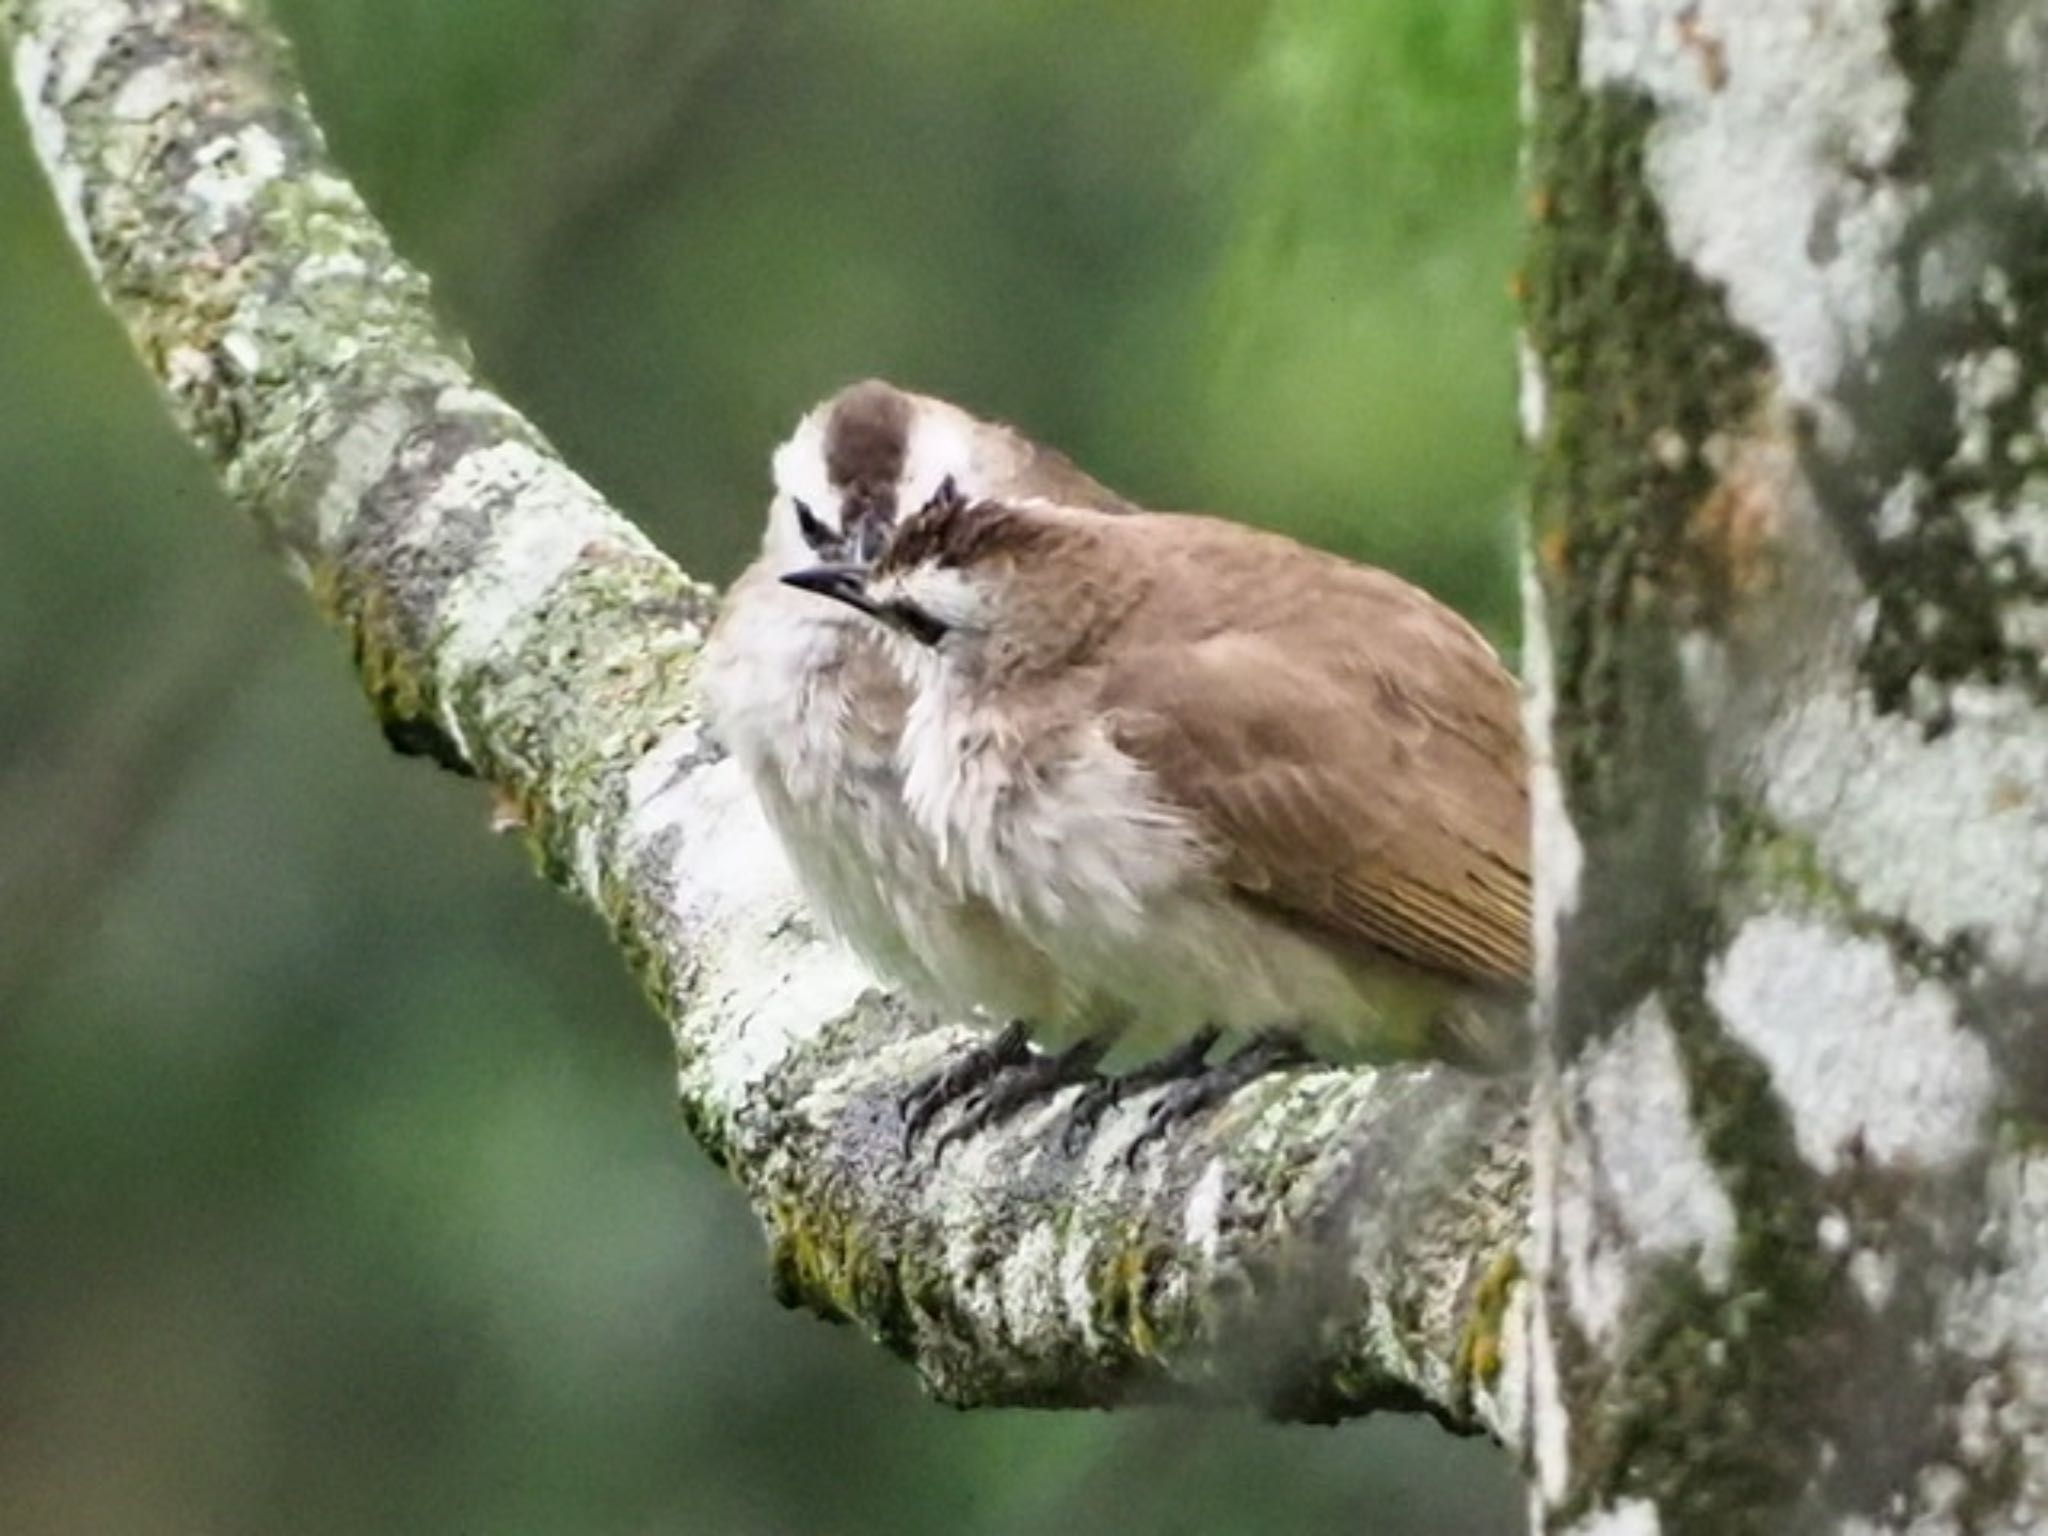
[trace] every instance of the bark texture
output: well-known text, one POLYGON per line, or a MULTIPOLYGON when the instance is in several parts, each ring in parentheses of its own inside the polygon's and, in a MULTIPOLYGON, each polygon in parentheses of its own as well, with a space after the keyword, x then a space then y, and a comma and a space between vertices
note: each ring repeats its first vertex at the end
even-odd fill
POLYGON ((1531 261, 1524 417, 1536 449, 1530 594, 1538 725, 1550 746, 1538 781, 1539 959, 1551 1063, 1536 1104, 1532 1449, 1539 1525, 1572 1532, 2018 1533, 2048 1530, 2048 538, 2048 7, 2039 0, 1535 0, 1529 43, 1531 261))
POLYGON ((1264 1083, 1189 1132, 1125 1161, 1145 1104, 1121 1109, 1081 1155, 1067 1156, 1048 1118, 1028 1118, 933 1161, 901 1152, 895 1104, 905 1085, 974 1037, 968 1027, 910 1017, 836 949, 817 941, 736 770, 699 733, 691 693, 693 658, 714 602, 561 462, 530 424, 473 379, 461 346, 436 328, 424 279, 403 262, 323 149, 277 39, 250 0, 0 0, 17 92, 70 233, 183 426, 351 644, 379 719, 395 744, 487 781, 516 814, 541 869, 600 913, 674 1030, 686 1116, 706 1150, 742 1183, 767 1224, 776 1282, 789 1302, 860 1323, 954 1403, 1098 1404, 1177 1393, 1253 1400, 1278 1413, 1326 1418, 1387 1405, 1426 1409, 1458 1427, 1519 1436, 1516 1247, 1527 1211, 1522 1109, 1514 1093, 1437 1070, 1306 1073, 1264 1083))

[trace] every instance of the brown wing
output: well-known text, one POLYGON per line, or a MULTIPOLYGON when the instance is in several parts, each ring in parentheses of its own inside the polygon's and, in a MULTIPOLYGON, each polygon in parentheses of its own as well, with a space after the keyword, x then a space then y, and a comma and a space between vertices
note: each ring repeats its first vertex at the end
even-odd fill
POLYGON ((1165 793, 1197 816, 1223 856, 1224 876, 1244 892, 1333 935, 1464 981, 1519 987, 1530 967, 1528 813, 1516 685, 1481 638, 1456 614, 1399 579, 1232 525, 1175 518, 1192 536, 1176 541, 1183 569, 1159 568, 1101 685, 1116 740, 1156 774, 1165 793))

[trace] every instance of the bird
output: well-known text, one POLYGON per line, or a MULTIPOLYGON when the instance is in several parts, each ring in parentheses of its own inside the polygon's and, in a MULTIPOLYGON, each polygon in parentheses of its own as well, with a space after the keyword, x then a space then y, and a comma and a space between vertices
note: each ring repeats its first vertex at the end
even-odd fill
POLYGON ((1521 1008, 1531 967, 1530 822, 1518 685, 1487 640, 1456 612, 1400 577, 1236 522, 1195 514, 1102 511, 1046 498, 950 497, 905 517, 871 563, 823 562, 782 575, 783 583, 873 622, 910 696, 895 752, 903 800, 947 876, 1054 966, 1031 1016, 1033 1038, 1092 1060, 1113 1041, 1190 1067, 1219 1032, 1243 1043, 1239 1054, 1154 1115, 1198 1108, 1278 1062, 1433 1058, 1492 1072, 1522 1060, 1521 1008))
POLYGON ((806 411, 770 460, 773 486, 760 553, 730 589, 700 657, 699 701, 708 731, 737 759, 820 925, 921 1006, 958 1014, 980 1005, 1007 1026, 926 1096, 935 1107, 996 1065, 1023 1059, 1026 1038, 1012 1019, 1044 995, 1052 964, 942 867, 937 848, 910 814, 896 765, 909 694, 879 631, 852 610, 819 603, 782 583, 783 576, 821 561, 860 564, 880 552, 898 518, 937 500, 1046 496, 1108 511, 1129 505, 1060 454, 1010 427, 878 378, 845 386, 806 411))

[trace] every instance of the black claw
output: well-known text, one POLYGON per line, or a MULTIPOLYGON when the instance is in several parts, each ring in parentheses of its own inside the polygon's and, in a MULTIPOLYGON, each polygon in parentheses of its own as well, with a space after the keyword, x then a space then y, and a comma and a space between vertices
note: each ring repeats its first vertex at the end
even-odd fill
POLYGON ((1145 1123, 1125 1152, 1126 1163, 1134 1165, 1141 1150, 1179 1124, 1211 1109, 1247 1085, 1272 1072, 1312 1064, 1315 1059, 1295 1035, 1278 1030, 1259 1033, 1226 1060, 1194 1076, 1172 1083, 1150 1110, 1145 1123))
POLYGON ((1024 1022, 1013 1019, 992 1039, 975 1046, 953 1058, 904 1094, 898 1107, 903 1124, 903 1148, 905 1155, 934 1118, 948 1105, 974 1092, 1005 1072, 1032 1059, 1024 1022))
POLYGON ((935 1162, 950 1145, 1008 1120, 1032 1103, 1041 1101, 1076 1083, 1089 1083, 1108 1046, 1106 1041, 1090 1037, 1057 1054, 1027 1053, 1023 1059, 988 1079, 973 1101, 966 1105, 955 1122, 936 1138, 931 1152, 935 1162))
POLYGON ((1103 1116, 1130 1095, 1198 1075, 1208 1070, 1207 1054, 1220 1038, 1220 1029, 1206 1025, 1165 1055, 1120 1074, 1096 1078, 1084 1086, 1070 1112, 1063 1136, 1063 1149, 1071 1155, 1095 1133, 1103 1116))

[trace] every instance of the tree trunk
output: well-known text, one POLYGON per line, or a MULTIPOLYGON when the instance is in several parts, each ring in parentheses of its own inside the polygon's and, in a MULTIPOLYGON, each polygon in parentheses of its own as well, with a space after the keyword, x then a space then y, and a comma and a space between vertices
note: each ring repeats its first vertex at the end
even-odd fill
POLYGON ((1526 426, 1534 446, 1530 602, 1533 710, 1548 746, 1537 779, 1540 979, 1548 1065, 1537 1095, 1531 1433, 1538 1524, 1551 1531, 2021 1532, 2048 1529, 2048 552, 2048 4, 2023 0, 1537 0, 1530 18, 1526 426))

